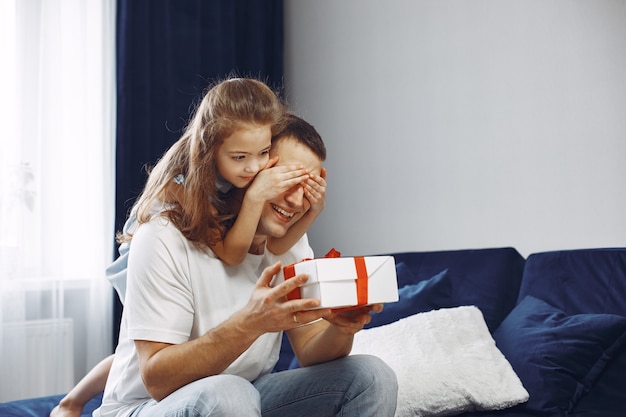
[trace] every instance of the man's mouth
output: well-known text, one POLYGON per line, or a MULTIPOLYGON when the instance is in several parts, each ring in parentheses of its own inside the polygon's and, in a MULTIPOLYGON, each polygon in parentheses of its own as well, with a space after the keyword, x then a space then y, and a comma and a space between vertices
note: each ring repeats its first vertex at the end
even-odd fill
POLYGON ((275 212, 279 214, 279 215, 287 220, 293 218, 294 214, 286 211, 276 205, 272 204, 271 205, 271 206, 275 212))

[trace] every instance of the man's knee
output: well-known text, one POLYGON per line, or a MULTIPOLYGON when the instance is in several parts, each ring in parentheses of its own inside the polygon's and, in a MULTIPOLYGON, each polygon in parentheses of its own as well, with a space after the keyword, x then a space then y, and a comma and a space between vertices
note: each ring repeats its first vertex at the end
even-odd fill
POLYGON ((232 375, 217 375, 196 381, 179 390, 179 398, 184 397, 186 404, 185 408, 194 411, 190 415, 218 417, 237 416, 260 416, 260 394, 251 383, 243 378, 232 375))
POLYGON ((367 355, 354 355, 349 357, 352 362, 350 366, 357 369, 357 374, 349 393, 348 396, 352 398, 351 403, 346 405, 346 415, 357 415, 355 414, 350 414, 350 409, 354 408, 356 413, 362 415, 391 416, 395 414, 398 390, 397 378, 394 371, 382 360, 378 357, 367 355))
POLYGON ((372 385, 372 388, 376 390, 382 390, 394 395, 397 393, 397 378, 395 372, 381 359, 375 356, 367 355, 353 355, 348 357, 355 361, 365 384, 372 385))

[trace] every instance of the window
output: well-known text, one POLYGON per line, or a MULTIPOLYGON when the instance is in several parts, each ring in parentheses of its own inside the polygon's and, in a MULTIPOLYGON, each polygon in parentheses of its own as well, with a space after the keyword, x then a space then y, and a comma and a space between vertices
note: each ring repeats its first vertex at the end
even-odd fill
POLYGON ((104 276, 104 270, 113 257, 114 212, 115 0, 0 0, 0 53, 3 58, 0 73, 0 124, 3 128, 0 155, 0 339, 1 348, 0 374, 22 376, 0 382, 0 401, 59 393, 67 390, 111 349, 111 288, 104 276), (42 338, 43 347, 32 349, 32 337, 42 338), (40 387, 33 378, 51 382, 40 387), (57 376, 69 373, 67 378, 57 376))

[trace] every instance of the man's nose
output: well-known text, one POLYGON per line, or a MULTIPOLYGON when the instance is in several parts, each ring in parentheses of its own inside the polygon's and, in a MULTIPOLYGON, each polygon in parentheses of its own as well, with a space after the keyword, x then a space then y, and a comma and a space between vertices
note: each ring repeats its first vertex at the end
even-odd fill
POLYGON ((284 198, 287 203, 293 208, 299 208, 303 207, 304 197, 304 189, 302 185, 297 185, 288 191, 284 198))

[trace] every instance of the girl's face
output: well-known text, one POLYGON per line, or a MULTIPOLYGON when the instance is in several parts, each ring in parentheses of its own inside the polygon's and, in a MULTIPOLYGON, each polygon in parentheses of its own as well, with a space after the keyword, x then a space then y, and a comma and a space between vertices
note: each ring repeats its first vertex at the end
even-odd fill
POLYGON ((271 127, 268 125, 264 126, 248 125, 247 126, 235 131, 231 136, 227 137, 219 148, 216 161, 219 174, 236 188, 244 188, 253 180, 257 173, 265 167, 269 160, 269 153, 271 142, 271 127))

